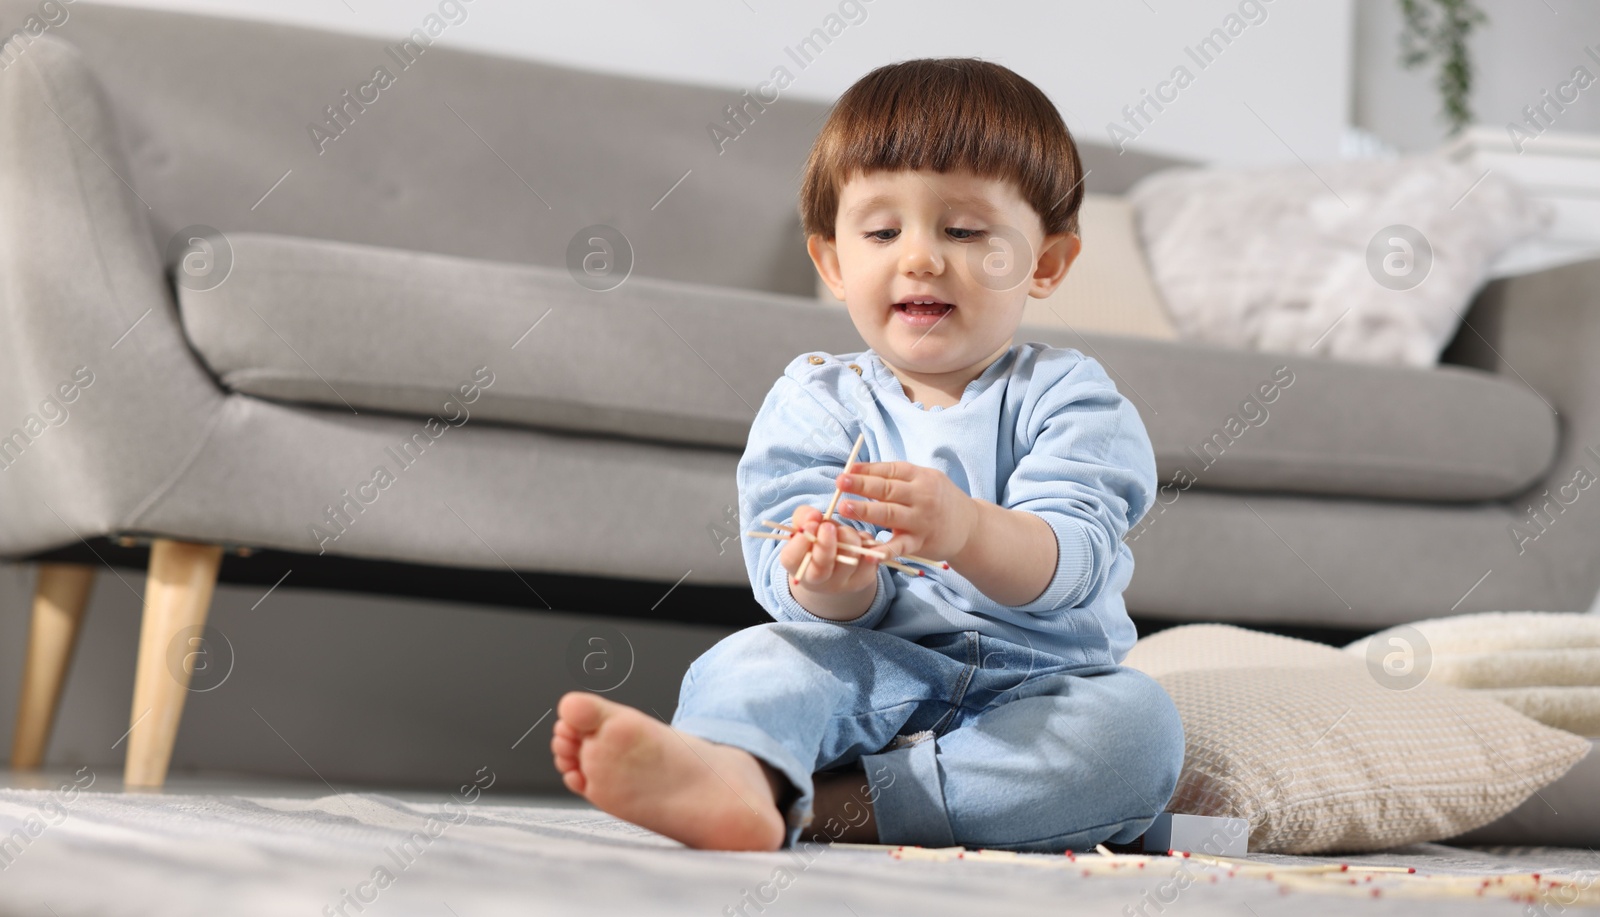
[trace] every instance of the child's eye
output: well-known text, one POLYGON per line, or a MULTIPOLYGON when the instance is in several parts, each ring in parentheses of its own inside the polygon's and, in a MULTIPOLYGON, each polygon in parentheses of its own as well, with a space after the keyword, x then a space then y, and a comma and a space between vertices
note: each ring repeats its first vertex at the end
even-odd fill
MULTIPOLYGON (((952 234, 957 241, 967 241, 979 238, 984 234, 984 230, 978 230, 950 227, 946 231, 952 234)), ((865 237, 870 241, 882 243, 890 242, 893 238, 882 238, 881 233, 899 233, 897 229, 884 229, 865 233, 865 237)))

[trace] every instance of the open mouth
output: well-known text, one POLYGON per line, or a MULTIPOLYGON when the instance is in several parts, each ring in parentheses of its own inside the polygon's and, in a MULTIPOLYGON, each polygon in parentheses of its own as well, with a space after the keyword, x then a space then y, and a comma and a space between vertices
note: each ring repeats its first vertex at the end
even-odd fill
POLYGON ((894 304, 892 309, 902 320, 911 325, 919 327, 932 325, 947 315, 956 306, 931 300, 930 302, 902 302, 894 304))

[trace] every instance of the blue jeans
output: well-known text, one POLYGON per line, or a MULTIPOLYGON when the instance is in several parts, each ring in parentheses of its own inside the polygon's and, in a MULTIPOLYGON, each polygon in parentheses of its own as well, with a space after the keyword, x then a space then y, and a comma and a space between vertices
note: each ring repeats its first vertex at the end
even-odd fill
MULTIPOLYGON (((1070 667, 1058 657, 969 631, 933 635, 914 641, 882 632, 819 622, 772 622, 745 628, 720 641, 690 664, 671 725, 690 734, 743 749, 784 775, 799 793, 786 810, 785 848, 794 847, 812 822, 813 774, 861 767, 864 777, 857 799, 872 802, 880 843, 1051 852, 1134 841, 1163 810, 1175 790, 1184 755, 1184 735, 1176 708, 1159 682, 1122 664, 1070 667)), ((810 832, 819 842, 839 836, 837 825, 810 832)))

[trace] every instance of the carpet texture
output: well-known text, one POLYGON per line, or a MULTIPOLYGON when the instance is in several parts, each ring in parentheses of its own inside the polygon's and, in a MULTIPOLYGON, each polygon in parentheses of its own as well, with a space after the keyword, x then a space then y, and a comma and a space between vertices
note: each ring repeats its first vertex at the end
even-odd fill
MULTIPOLYGON (((470 802, 441 795, 438 803, 408 802, 379 793, 339 794, 310 799, 0 790, 0 913, 49 917, 81 915, 320 914, 476 917, 516 914, 724 914, 933 915, 1071 910, 1078 914, 1158 913, 1180 901, 1185 914, 1291 914, 1407 914, 1519 913, 1525 905, 1505 899, 1419 898, 1400 889, 1372 898, 1368 888, 1308 890, 1305 879, 1291 887, 1238 870, 1164 857, 1111 874, 1082 874, 1096 853, 1063 856, 982 854, 856 845, 758 854, 693 851, 659 835, 590 809, 496 805, 492 787, 470 802)), ((1340 862, 1415 866, 1422 872, 1486 875, 1535 871, 1574 879, 1583 892, 1565 907, 1582 914, 1600 891, 1600 853, 1566 848, 1462 849, 1427 843, 1384 853, 1337 859, 1262 855, 1252 861, 1278 865, 1340 862)), ((1406 876, 1378 875, 1386 890, 1406 876)))

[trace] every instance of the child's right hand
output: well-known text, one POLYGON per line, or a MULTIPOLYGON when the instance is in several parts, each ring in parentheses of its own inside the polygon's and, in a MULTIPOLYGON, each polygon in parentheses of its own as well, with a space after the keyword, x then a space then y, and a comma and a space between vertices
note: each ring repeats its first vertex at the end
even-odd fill
POLYGON ((843 551, 838 548, 839 543, 870 547, 876 544, 854 526, 832 521, 823 521, 823 511, 808 505, 802 505, 792 514, 795 529, 817 535, 816 543, 798 534, 789 538, 780 552, 779 561, 789 573, 791 584, 809 550, 811 559, 800 585, 813 592, 831 594, 851 593, 875 587, 879 561, 873 556, 843 551), (838 564, 836 557, 848 553, 860 559, 857 565, 838 564))

